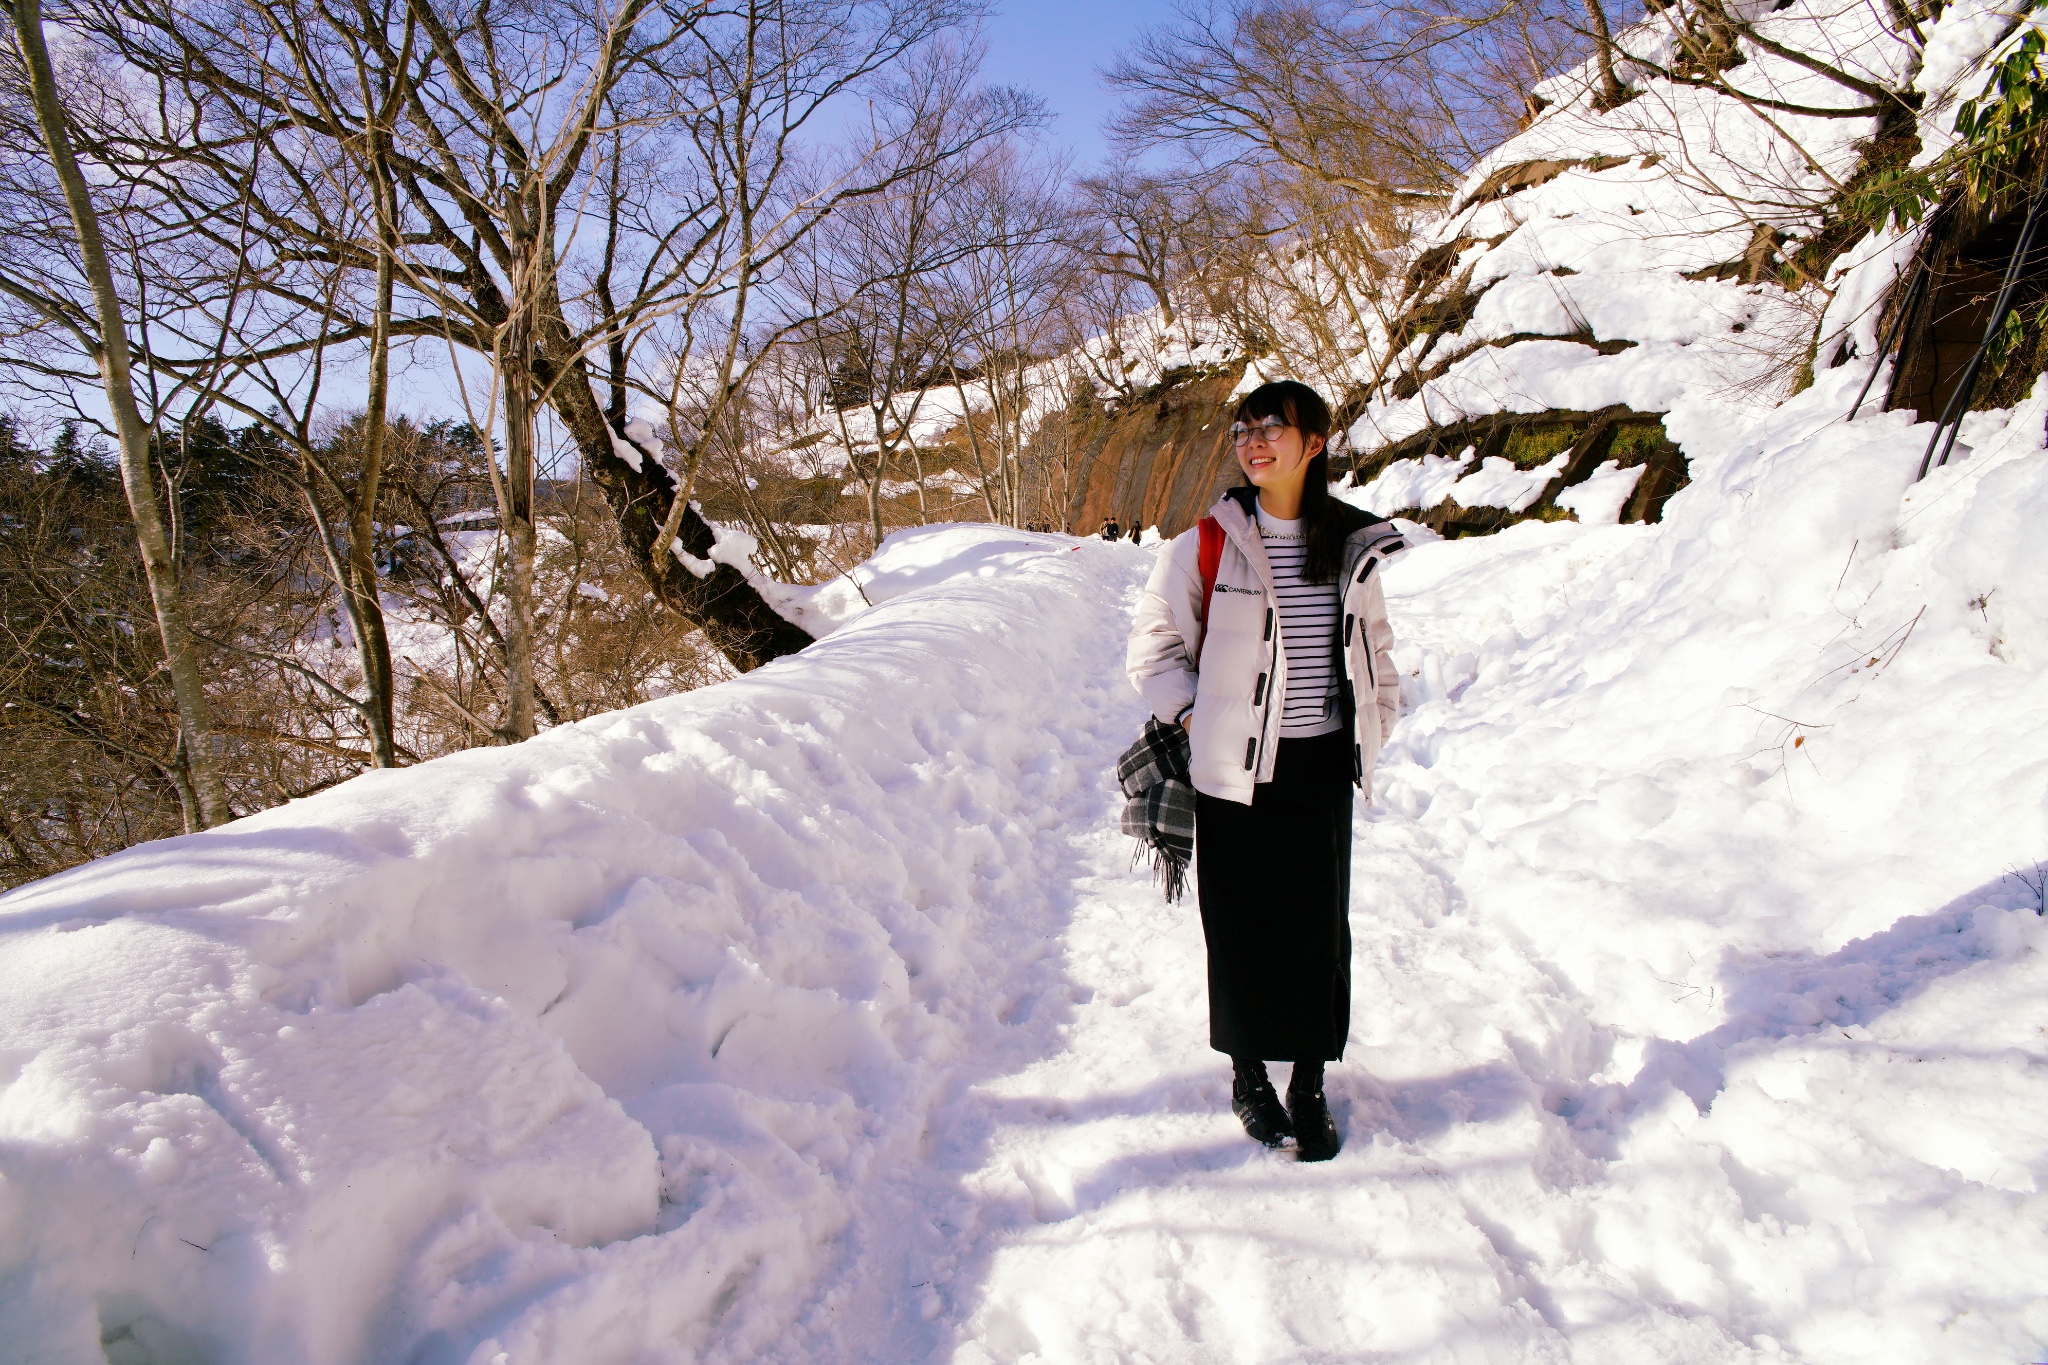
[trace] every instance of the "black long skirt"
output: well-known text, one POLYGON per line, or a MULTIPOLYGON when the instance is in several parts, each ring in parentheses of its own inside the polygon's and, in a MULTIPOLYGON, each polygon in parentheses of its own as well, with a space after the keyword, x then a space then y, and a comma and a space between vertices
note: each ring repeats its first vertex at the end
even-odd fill
POLYGON ((1196 794, 1196 867, 1198 894, 1207 947, 1212 1047, 1231 1056, 1274 1061, 1341 1060, 1349 1029, 1351 944, 1348 921, 1353 797, 1351 744, 1347 729, 1324 736, 1280 740, 1272 782, 1257 784, 1251 805, 1196 794))

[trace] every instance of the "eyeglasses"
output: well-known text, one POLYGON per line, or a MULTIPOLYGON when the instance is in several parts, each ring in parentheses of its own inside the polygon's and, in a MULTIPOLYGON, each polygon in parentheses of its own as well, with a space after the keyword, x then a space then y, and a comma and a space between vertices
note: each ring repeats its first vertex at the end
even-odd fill
POLYGON ((1233 445, 1241 447, 1256 439, 1268 444, 1276 442, 1280 432, 1289 428, 1287 424, 1272 418, 1253 424, 1233 423, 1229 430, 1233 445))

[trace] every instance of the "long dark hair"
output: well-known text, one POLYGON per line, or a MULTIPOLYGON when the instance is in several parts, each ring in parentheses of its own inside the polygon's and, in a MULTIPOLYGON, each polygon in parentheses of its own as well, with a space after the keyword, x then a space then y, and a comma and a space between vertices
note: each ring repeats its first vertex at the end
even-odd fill
POLYGON ((1303 573, 1309 582, 1330 582, 1340 574, 1345 528, 1340 502, 1330 496, 1328 444, 1333 420, 1327 403, 1312 387, 1291 379, 1261 384, 1242 399, 1235 410, 1234 423, 1276 418, 1300 432, 1304 443, 1312 435, 1323 437, 1323 448, 1308 462, 1302 498, 1301 517, 1306 526, 1307 542, 1303 573))

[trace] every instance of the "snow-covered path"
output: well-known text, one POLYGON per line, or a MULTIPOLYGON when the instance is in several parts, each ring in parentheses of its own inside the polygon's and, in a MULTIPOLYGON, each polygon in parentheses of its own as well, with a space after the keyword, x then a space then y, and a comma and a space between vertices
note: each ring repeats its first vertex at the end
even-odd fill
POLYGON ((1501 1120, 1534 1098, 1499 1039, 1456 1038, 1425 1017, 1446 1008, 1526 1024, 1528 1007, 1492 1008, 1495 993, 1555 1001, 1541 974, 1496 931, 1450 916, 1456 895, 1413 824, 1360 824, 1356 1040, 1383 1060, 1421 1047, 1458 1069, 1382 1083, 1357 1066, 1333 1069, 1330 1094, 1355 1145, 1335 1164, 1314 1168, 1250 1145, 1228 1110, 1227 1065, 1207 1047, 1201 932, 1192 904, 1168 907, 1114 825, 1118 800, 1108 774, 1143 717, 1119 673, 1124 635, 1114 628, 1086 641, 1077 711, 1101 722, 1066 734, 1066 760, 1087 775, 1046 837, 1052 863, 1070 867, 1069 890, 1039 923, 1011 921, 1013 974, 982 1038, 970 1042, 920 1145, 892 1170, 870 1170, 837 1267, 795 1331, 765 1353, 772 1360, 1246 1360, 1384 1353, 1441 1341, 1460 1324, 1494 1342, 1544 1331, 1467 1201, 1486 1195, 1445 1171, 1474 1163, 1526 1163, 1527 1127, 1478 1143, 1450 1138, 1462 1119, 1501 1120))
POLYGON ((1499 1029, 1574 1025, 1539 970, 1498 932, 1454 915, 1458 895, 1412 822, 1359 823, 1355 1040, 1365 1054, 1423 1070, 1386 1082, 1358 1064, 1332 1069, 1330 1094, 1353 1146, 1330 1166, 1305 1166, 1250 1144, 1228 1111, 1227 1064, 1208 1048, 1201 932, 1192 904, 1168 907, 1114 825, 1118 799, 1107 777, 1143 716, 1120 677, 1121 631, 1087 641, 1080 708, 1103 722, 1068 735, 1067 759, 1098 780, 1082 783, 1048 840, 1071 870, 1071 906, 1047 906, 1048 922, 1017 927, 1013 976, 986 1034, 953 1078, 914 1160, 869 1175, 839 1266, 795 1332, 766 1353, 774 1360, 1259 1360, 1394 1355, 1469 1334, 1494 1345, 1522 1337, 1539 1359, 1546 1325, 1487 1232, 1488 1167, 1527 1168, 1533 1125, 1503 1122, 1535 1100, 1499 1029), (1484 1137, 1457 1134, 1464 1120, 1482 1121, 1484 1137))
POLYGON ((1405 706, 1356 834, 1353 1037, 1328 1087, 1349 1144, 1330 1164, 1302 1166, 1242 1138, 1206 1036, 1200 932, 1192 906, 1166 907, 1116 831, 1112 762, 1141 719, 1119 657, 1146 550, 972 527, 899 535, 862 574, 876 606, 802 654, 718 687, 342 788, 199 836, 140 847, 0 900, 0 1361, 306 1365, 921 1361, 2037 1361, 2048 1344, 2048 925, 2013 869, 2048 861, 2048 577, 2023 530, 2048 514, 2047 395, 1965 427, 1972 458, 1906 492, 1923 438, 1894 416, 1836 422, 1861 374, 1844 366, 1754 430, 1674 413, 1695 480, 1656 527, 1543 524, 1411 552, 1388 575, 1405 706))
POLYGON ((1550 974, 1502 927, 1471 916, 1435 842, 1421 823, 1361 808, 1356 845, 1354 1030, 1350 1062, 1331 1068, 1329 1091, 1349 1144, 1336 1163, 1308 1167, 1249 1143, 1228 1111, 1227 1065, 1207 1047, 1202 938, 1193 904, 1168 907, 1114 825, 1119 800, 1107 775, 1144 714, 1120 678, 1123 633, 1114 627, 1083 643, 1077 712, 1098 722, 1065 733, 1065 759, 1085 775, 1044 837, 1047 863, 1071 870, 1040 922, 1009 920, 1011 974, 984 1033, 968 1044, 920 1143, 889 1169, 870 1169, 836 1260, 795 1330, 765 1349, 751 1342, 733 1357, 780 1360, 1219 1361, 1314 1359, 1594 1359, 1727 1360, 1752 1353, 1714 1319, 1668 1308, 1616 1282, 1591 1314, 1567 1312, 1504 1220, 1546 1209, 1596 1171, 1543 1106, 1544 1058, 1587 1055, 1592 1026, 1550 974))
POLYGON ((1531 1342, 1545 1334, 1467 1202, 1486 1199, 1485 1180, 1467 1182, 1468 1167, 1528 1165, 1529 1126, 1500 1123, 1535 1098, 1500 1039, 1453 1039, 1436 1015, 1447 1007, 1469 1019, 1495 989, 1550 996, 1527 959, 1484 929, 1444 920, 1455 893, 1412 838, 1378 839, 1367 825, 1357 867, 1354 1041, 1349 1064, 1332 1068, 1329 1092, 1351 1144, 1330 1166, 1304 1166, 1249 1144, 1228 1111, 1227 1070, 1207 1045, 1201 937, 1190 906, 1169 911, 1149 884, 1119 874, 1124 848, 1096 849, 1101 875, 1074 914, 1065 949, 1071 1020, 1058 1046, 1023 1070, 986 1085, 953 1106, 963 1132, 985 1132, 943 1223, 956 1228, 933 1277, 950 1263, 968 1268, 968 1283, 948 1287, 957 1309, 943 1337, 967 1344, 957 1360, 1267 1360, 1394 1356, 1475 1334, 1500 1359, 1503 1341, 1531 1342), (1478 1134, 1455 1133, 1466 1118, 1490 1125, 1478 1134))
POLYGON ((1063 737, 1083 780, 1048 838, 1047 862, 1070 872, 1044 926, 1027 926, 993 1023, 946 1086, 913 1162, 873 1175, 837 1266, 776 1359, 1821 1361, 2040 1359, 2048 1322, 2034 1278, 2048 1149, 2032 1116, 2048 1107, 2043 927, 2014 868, 2048 841, 2048 694, 2023 645, 2047 619, 1993 544, 1949 536, 2039 486, 2042 402, 1979 427, 1985 463, 1897 499, 1922 437, 1894 418, 1852 431, 1825 418, 1840 396, 1818 391, 1747 443, 1694 437, 1696 494, 1664 528, 1528 526, 1486 542, 1424 548, 1390 577, 1409 706, 1356 835, 1354 1038, 1329 1087, 1350 1144, 1335 1163, 1311 1168, 1249 1145, 1229 1116, 1222 1061, 1206 1048, 1200 933, 1191 907, 1165 907, 1115 831, 1108 768, 1139 718, 1118 677, 1121 612, 1077 649, 1080 726, 1063 737), (2013 593, 1984 665, 1982 586, 2013 593), (1907 663, 1893 647, 1924 603, 1936 635, 1907 663))

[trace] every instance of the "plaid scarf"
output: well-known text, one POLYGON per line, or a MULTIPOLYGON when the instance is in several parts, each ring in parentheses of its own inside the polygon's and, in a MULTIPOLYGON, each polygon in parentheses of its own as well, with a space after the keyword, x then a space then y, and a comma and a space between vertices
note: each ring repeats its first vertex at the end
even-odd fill
POLYGON ((1143 734, 1120 758, 1117 769, 1119 783, 1128 800, 1122 814, 1122 831, 1141 842, 1133 861, 1149 852, 1169 902, 1177 902, 1184 890, 1187 871, 1195 844, 1195 793, 1189 778, 1190 742, 1185 729, 1148 716, 1143 734))

